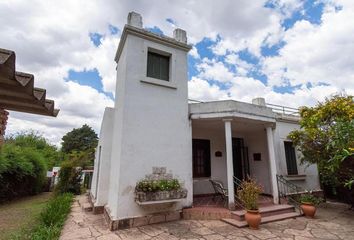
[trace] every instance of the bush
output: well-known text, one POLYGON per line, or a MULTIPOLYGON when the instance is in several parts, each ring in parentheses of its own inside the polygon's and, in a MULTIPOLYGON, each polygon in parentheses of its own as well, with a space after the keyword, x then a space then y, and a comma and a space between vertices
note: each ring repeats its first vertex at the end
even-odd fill
POLYGON ((310 193, 307 193, 300 195, 299 200, 299 202, 304 203, 309 203, 315 205, 319 205, 322 201, 323 203, 323 199, 319 197, 317 197, 310 193))
POLYGON ((47 240, 58 239, 60 235, 61 230, 70 211, 73 198, 73 195, 69 193, 65 193, 57 196, 52 199, 48 203, 46 207, 40 216, 40 223, 38 227, 36 227, 30 235, 30 240, 47 240))
POLYGON ((262 192, 262 188, 258 185, 254 179, 243 180, 238 190, 237 191, 237 195, 240 199, 244 205, 247 210, 258 210, 258 200, 259 196, 262 192))
POLYGON ((46 165, 43 156, 41 155, 32 148, 26 147, 20 147, 10 143, 3 146, 0 153, 0 202, 13 199, 17 197, 39 193, 42 190, 46 175, 46 165))
POLYGON ((61 168, 59 172, 59 181, 54 191, 58 194, 63 193, 67 193, 67 192, 75 194, 80 194, 81 192, 81 177, 82 173, 81 171, 81 167, 77 167, 76 161, 72 161, 68 160, 62 163, 61 168))

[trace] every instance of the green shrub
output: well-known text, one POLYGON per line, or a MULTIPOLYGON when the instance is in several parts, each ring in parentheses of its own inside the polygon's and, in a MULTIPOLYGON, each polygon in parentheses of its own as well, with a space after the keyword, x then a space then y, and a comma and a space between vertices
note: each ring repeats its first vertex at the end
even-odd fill
POLYGON ((34 240, 51 240, 58 239, 60 235, 63 226, 67 217, 70 212, 73 196, 71 193, 67 193, 58 195, 49 201, 46 207, 40 216, 40 224, 32 232, 29 237, 29 239, 34 240))
POLYGON ((238 190, 237 191, 237 195, 240 200, 241 200, 247 210, 258 210, 258 199, 260 194, 262 193, 262 189, 260 185, 258 185, 255 179, 250 178, 246 180, 243 180, 238 190))
POLYGON ((42 190, 46 175, 46 165, 43 156, 34 149, 29 147, 21 147, 11 143, 3 146, 0 153, 0 202, 13 199, 17 197, 39 193, 42 190))
POLYGON ((136 186, 136 191, 148 192, 165 191, 177 190, 181 188, 181 186, 178 180, 177 179, 173 179, 167 180, 168 179, 156 180, 149 180, 146 179, 139 181, 136 186))
POLYGON ((72 161, 68 160, 62 163, 61 168, 59 172, 59 181, 54 191, 58 194, 63 193, 67 193, 67 192, 75 194, 80 194, 81 192, 81 177, 82 173, 81 171, 81 167, 77 167, 77 165, 76 161, 72 161))
POLYGON ((319 197, 317 197, 310 193, 306 193, 302 194, 299 198, 299 201, 302 203, 310 203, 315 205, 319 205, 322 201, 323 203, 323 199, 319 197))

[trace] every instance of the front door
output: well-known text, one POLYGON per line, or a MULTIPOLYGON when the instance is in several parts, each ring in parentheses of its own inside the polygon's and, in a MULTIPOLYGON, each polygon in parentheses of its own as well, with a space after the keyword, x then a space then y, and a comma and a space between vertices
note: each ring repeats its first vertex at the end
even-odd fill
POLYGON ((233 159, 233 164, 234 176, 241 180, 245 179, 249 173, 248 151, 248 148, 244 146, 244 140, 241 138, 234 138, 232 139, 233 159))

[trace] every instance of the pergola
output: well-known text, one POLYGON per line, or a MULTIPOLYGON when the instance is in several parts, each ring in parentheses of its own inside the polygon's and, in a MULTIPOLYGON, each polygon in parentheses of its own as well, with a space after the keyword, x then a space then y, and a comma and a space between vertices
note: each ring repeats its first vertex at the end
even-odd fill
POLYGON ((8 112, 5 110, 9 110, 55 117, 58 115, 59 110, 54 108, 54 101, 52 100, 46 99, 46 90, 44 89, 34 87, 34 76, 31 74, 16 71, 15 64, 16 57, 15 52, 0 48, 0 146, 3 141, 3 137, 6 126, 8 112))

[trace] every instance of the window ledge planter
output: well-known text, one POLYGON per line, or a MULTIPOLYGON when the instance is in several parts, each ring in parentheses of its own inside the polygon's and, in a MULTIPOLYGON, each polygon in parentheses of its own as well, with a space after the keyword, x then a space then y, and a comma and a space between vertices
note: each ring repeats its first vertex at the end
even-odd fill
POLYGON ((135 201, 139 204, 140 202, 140 205, 147 205, 143 203, 149 202, 146 204, 152 204, 153 202, 160 203, 163 201, 170 202, 181 200, 187 197, 187 190, 185 189, 180 189, 178 190, 165 191, 149 192, 137 191, 136 193, 136 197, 135 201))
POLYGON ((170 202, 176 202, 181 200, 187 197, 187 191, 179 180, 173 177, 172 173, 167 173, 166 168, 164 167, 153 167, 153 173, 145 176, 145 178, 137 182, 135 189, 135 202, 140 205, 158 204, 170 202))

